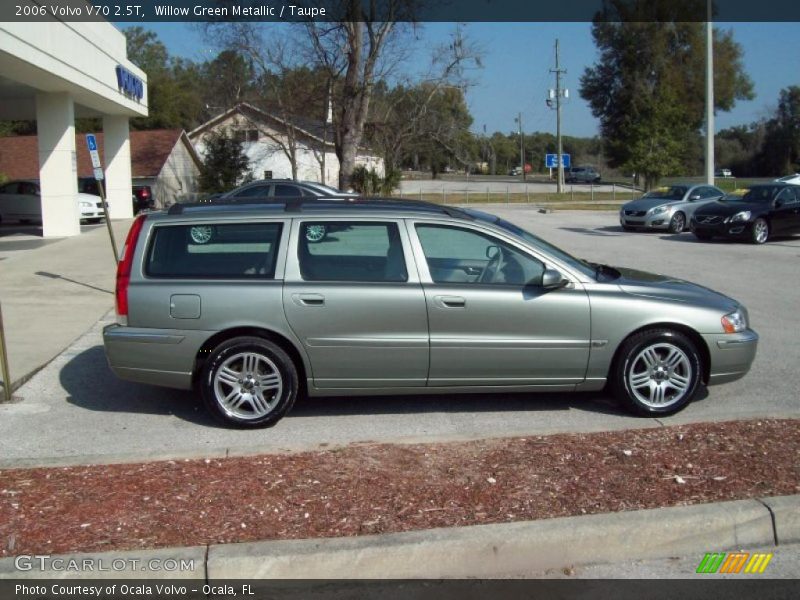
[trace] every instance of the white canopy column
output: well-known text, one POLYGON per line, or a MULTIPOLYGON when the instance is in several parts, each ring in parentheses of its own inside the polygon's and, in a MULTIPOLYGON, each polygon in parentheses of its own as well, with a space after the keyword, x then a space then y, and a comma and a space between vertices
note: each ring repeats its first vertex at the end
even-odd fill
POLYGON ((36 111, 42 217, 44 237, 61 237, 80 234, 80 212, 77 199, 77 161, 74 123, 75 117, 73 99, 69 93, 36 93, 36 111))
POLYGON ((133 217, 131 162, 129 131, 129 120, 127 116, 119 115, 104 115, 103 120, 105 176, 105 189, 109 205, 110 217, 114 219, 129 218, 133 217))

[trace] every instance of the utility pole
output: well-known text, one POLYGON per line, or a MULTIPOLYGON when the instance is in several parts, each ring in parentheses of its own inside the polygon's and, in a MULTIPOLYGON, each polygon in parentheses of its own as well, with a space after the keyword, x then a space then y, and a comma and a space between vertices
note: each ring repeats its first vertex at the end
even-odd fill
POLYGON ((705 161, 705 178, 707 184, 712 185, 715 183, 714 175, 715 169, 715 156, 714 141, 715 135, 714 112, 714 87, 713 54, 713 42, 712 1, 708 0, 706 31, 706 75, 705 79, 706 87, 706 138, 705 161))
POLYGON ((525 177, 525 172, 524 165, 525 167, 524 156, 524 145, 523 134, 522 117, 521 112, 518 115, 518 130, 520 141, 520 167, 524 181, 525 177))
POLYGON ((562 97, 568 97, 568 90, 561 88, 561 75, 566 74, 566 70, 560 69, 559 56, 559 39, 555 40, 555 68, 549 71, 555 74, 556 82, 555 93, 555 97, 557 124, 557 129, 556 133, 557 139, 557 194, 563 193, 564 181, 563 150, 561 131, 561 101, 562 97))

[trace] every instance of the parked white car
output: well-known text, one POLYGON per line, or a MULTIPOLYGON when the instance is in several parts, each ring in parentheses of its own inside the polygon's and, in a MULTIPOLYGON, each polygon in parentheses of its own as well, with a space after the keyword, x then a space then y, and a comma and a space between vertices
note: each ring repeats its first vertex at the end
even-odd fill
MULTIPOLYGON (((41 221, 42 213, 39 182, 35 180, 17 180, 0 185, 0 222, 17 221, 22 222, 41 221)), ((104 217, 102 203, 98 196, 85 193, 77 193, 77 200, 79 205, 81 221, 99 221, 104 217)))

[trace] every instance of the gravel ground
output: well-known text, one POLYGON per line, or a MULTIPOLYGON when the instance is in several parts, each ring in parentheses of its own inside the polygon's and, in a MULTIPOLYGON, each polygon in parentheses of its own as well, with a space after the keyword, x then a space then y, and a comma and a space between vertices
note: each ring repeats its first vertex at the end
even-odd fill
POLYGON ((517 521, 800 493, 800 420, 754 420, 615 432, 573 434, 416 445, 371 444, 311 452, 244 457, 59 468, 13 469, 0 471, 0 556, 149 548, 276 539, 350 536, 454 526, 517 521))

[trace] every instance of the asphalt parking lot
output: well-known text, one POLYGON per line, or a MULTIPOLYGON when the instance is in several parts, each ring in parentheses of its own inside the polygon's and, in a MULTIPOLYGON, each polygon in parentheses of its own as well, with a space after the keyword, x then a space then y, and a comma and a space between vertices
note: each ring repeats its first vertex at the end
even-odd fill
POLYGON ((800 388, 796 376, 800 355, 795 314, 800 303, 798 268, 800 237, 774 240, 762 247, 726 242, 701 243, 690 234, 623 233, 613 212, 558 212, 543 215, 528 207, 485 207, 577 255, 595 261, 664 273, 700 283, 738 299, 749 308, 753 328, 761 335, 759 352, 751 373, 741 381, 711 388, 685 410, 672 417, 655 420, 627 417, 603 393, 517 395, 513 394, 300 399, 291 414, 270 429, 251 431, 226 429, 213 422, 193 394, 118 381, 105 363, 99 323, 16 392, 21 401, 0 407, 0 465, 129 461, 147 458, 206 456, 320 448, 358 442, 397 442, 446 440, 659 426, 679 423, 767 416, 800 417, 800 388))

